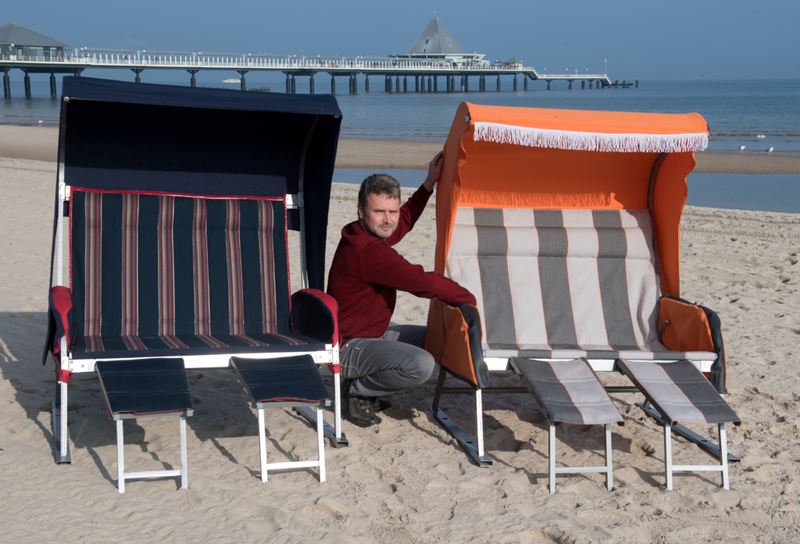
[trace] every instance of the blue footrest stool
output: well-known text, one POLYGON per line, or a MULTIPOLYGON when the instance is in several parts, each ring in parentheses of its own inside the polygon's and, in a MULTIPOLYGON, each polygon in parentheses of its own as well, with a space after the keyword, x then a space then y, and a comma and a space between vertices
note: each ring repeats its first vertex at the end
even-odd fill
POLYGON ((556 474, 593 472, 606 474, 606 484, 609 491, 613 489, 612 451, 610 423, 624 424, 624 420, 614 405, 602 384, 585 358, 567 361, 544 361, 512 358, 512 364, 541 409, 549 424, 548 460, 549 464, 549 490, 552 495, 555 491, 556 474), (555 428, 559 423, 586 425, 604 425, 606 465, 589 467, 556 467, 555 428))
POLYGON ((262 359, 253 359, 238 357, 231 357, 231 364, 245 386, 258 414, 261 473, 262 483, 268 480, 268 469, 278 470, 296 468, 318 467, 320 483, 326 480, 325 470, 324 441, 322 407, 331 405, 330 398, 313 358, 308 355, 262 359), (264 408, 295 408, 316 406, 317 437, 319 457, 317 461, 299 461, 267 464, 264 408))
POLYGON ((183 359, 177 358, 156 358, 136 360, 104 360, 96 362, 96 370, 107 405, 110 417, 116 421, 117 435, 118 481, 119 493, 125 493, 125 480, 181 476, 181 488, 188 489, 188 480, 186 434, 186 417, 193 415, 193 409, 183 359), (179 469, 125 473, 123 420, 158 416, 180 416, 180 436, 181 464, 179 469))

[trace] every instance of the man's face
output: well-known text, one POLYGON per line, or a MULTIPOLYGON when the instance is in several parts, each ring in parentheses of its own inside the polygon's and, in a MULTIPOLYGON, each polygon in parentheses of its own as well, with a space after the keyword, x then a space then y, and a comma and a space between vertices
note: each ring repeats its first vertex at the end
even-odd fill
POLYGON ((366 207, 358 206, 359 225, 369 234, 386 240, 397 228, 399 217, 400 203, 399 199, 385 194, 370 194, 367 199, 366 207))

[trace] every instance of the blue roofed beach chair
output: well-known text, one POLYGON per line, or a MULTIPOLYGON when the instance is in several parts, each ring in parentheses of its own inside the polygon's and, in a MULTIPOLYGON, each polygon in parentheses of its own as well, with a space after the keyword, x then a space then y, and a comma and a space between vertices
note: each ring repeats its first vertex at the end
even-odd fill
MULTIPOLYGON (((333 96, 308 97, 125 83, 85 78, 64 78, 54 232, 50 323, 45 356, 55 358, 58 382, 53 418, 57 462, 70 462, 67 417, 67 385, 73 373, 94 372, 97 361, 130 363, 139 360, 166 358, 182 359, 186 369, 229 368, 232 356, 262 360, 275 357, 308 355, 317 365, 327 365, 334 374, 334 398, 339 399, 337 304, 322 291, 329 196, 341 114, 333 96), (299 230, 302 289, 290 296, 288 230, 299 230), (61 275, 66 258, 69 283, 61 275)), ((334 406, 334 426, 324 425, 335 445, 345 445, 338 402, 334 406)), ((317 413, 305 406, 302 414, 316 422, 317 413)))
MULTIPOLYGON (((680 219, 687 195, 686 177, 695 164, 693 150, 704 147, 708 136, 705 122, 700 115, 646 114, 504 108, 463 103, 459 108, 445 148, 443 173, 437 191, 437 229, 436 270, 474 292, 479 306, 452 308, 434 299, 430 308, 426 346, 442 366, 432 412, 482 467, 492 465, 482 443, 482 391, 490 391, 491 372, 513 370, 522 376, 552 426, 555 412, 575 415, 573 423, 589 423, 583 416, 598 410, 583 396, 600 384, 594 372, 623 372, 635 385, 606 388, 611 392, 642 392, 647 400, 643 407, 663 424, 667 438, 672 429, 696 440, 722 461, 709 470, 723 471, 723 484, 728 487, 726 444, 716 447, 676 422, 720 424, 721 441, 725 441, 725 423, 740 421, 720 395, 726 392, 725 354, 718 317, 708 309, 680 299, 679 252, 680 219), (468 383, 476 394, 477 445, 438 407, 448 373, 468 383), (563 388, 564 394, 547 395, 553 388, 563 388), (684 403, 675 403, 680 391, 684 403), (548 363, 533 366, 528 360, 548 363)), ((591 393, 605 414, 597 424, 613 423, 619 416, 608 398, 591 393)), ((671 467, 671 445, 666 437, 667 487, 672 488, 672 471, 698 467, 671 467)))

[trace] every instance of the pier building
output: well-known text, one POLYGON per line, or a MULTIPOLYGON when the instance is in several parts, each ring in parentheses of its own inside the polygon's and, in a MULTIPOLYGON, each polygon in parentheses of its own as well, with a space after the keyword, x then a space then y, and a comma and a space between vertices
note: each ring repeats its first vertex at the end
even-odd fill
POLYGON ((360 88, 370 93, 370 78, 383 80, 385 92, 448 92, 487 91, 487 81, 496 77, 496 90, 501 91, 501 78, 513 78, 513 89, 517 91, 519 78, 523 79, 523 90, 528 90, 529 81, 545 81, 549 91, 552 82, 563 81, 572 89, 575 82, 581 81, 581 88, 629 87, 633 83, 613 81, 605 74, 558 74, 542 73, 516 59, 490 64, 483 54, 465 52, 435 15, 432 20, 405 54, 389 54, 385 57, 276 55, 270 54, 224 53, 76 48, 30 30, 28 42, 36 41, 34 35, 51 40, 48 45, 27 45, 28 49, 16 47, 18 42, 8 43, 8 52, 0 53, 0 68, 4 75, 4 97, 10 98, 9 71, 16 68, 25 72, 25 95, 31 97, 29 73, 51 73, 51 95, 56 96, 55 73, 70 73, 78 76, 86 69, 123 69, 133 71, 136 82, 140 82, 140 74, 146 70, 184 70, 190 74, 190 86, 196 86, 195 75, 201 71, 235 72, 239 74, 241 90, 246 90, 246 75, 251 72, 280 72, 285 75, 287 94, 296 92, 296 78, 309 77, 309 93, 316 93, 315 77, 326 73, 330 78, 330 92, 336 95, 336 78, 348 78, 347 93, 356 94, 360 88), (44 51, 49 46, 49 57, 44 51))
MULTIPOLYGON (((25 27, 14 22, 0 27, 0 61, 6 61, 12 58, 31 59, 43 63, 22 66, 18 66, 24 73, 24 83, 26 96, 30 96, 30 73, 50 73, 50 79, 51 95, 55 97, 56 87, 55 73, 70 73, 74 71, 64 68, 61 64, 64 58, 64 52, 70 45, 25 27)), ((6 98, 10 97, 10 81, 8 73, 13 66, 4 62, 0 66, 3 71, 3 82, 4 94, 6 98)))

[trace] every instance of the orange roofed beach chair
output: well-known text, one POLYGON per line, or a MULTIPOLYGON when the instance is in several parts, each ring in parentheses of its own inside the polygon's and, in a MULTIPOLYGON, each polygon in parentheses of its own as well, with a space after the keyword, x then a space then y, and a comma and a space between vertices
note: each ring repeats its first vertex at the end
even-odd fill
POLYGON ((490 391, 491 371, 516 371, 539 404, 551 427, 550 466, 552 493, 555 472, 578 472, 580 467, 555 469, 554 426, 559 423, 606 424, 607 467, 583 467, 583 472, 606 472, 611 490, 610 423, 622 421, 606 394, 597 394, 597 371, 623 372, 634 386, 605 388, 615 392, 642 392, 648 400, 641 406, 664 426, 667 485, 671 490, 673 470, 719 470, 728 486, 726 437, 725 423, 740 421, 720 395, 726 392, 726 368, 723 342, 716 313, 680 299, 679 248, 681 215, 687 198, 686 178, 696 163, 693 152, 708 145, 707 123, 699 114, 659 114, 552 110, 460 104, 444 149, 444 163, 436 200, 437 233, 435 271, 453 279, 475 294, 478 306, 451 307, 434 298, 430 303, 426 347, 442 366, 432 410, 436 418, 481 466, 492 465, 483 448, 482 391, 490 391), (476 394, 477 445, 438 407, 448 372, 466 382, 476 394), (721 460, 720 465, 672 466, 670 434, 673 430, 695 441, 721 460), (716 447, 676 422, 718 424, 721 446, 716 447))

